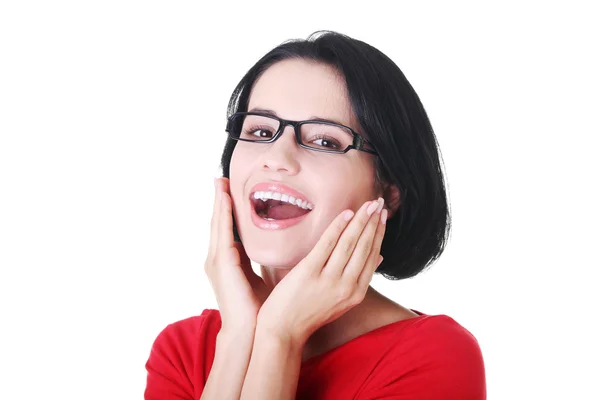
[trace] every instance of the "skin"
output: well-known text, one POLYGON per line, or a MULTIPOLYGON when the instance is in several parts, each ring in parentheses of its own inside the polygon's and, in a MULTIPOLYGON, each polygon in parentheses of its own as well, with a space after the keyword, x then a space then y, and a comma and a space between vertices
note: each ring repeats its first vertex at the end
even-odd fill
MULTIPOLYGON (((300 148, 295 141, 292 127, 288 126, 281 137, 273 144, 237 143, 230 165, 231 192, 238 229, 248 257, 261 265, 261 276, 270 291, 308 254, 331 223, 344 209, 357 210, 365 203, 384 195, 376 186, 373 154, 352 150, 343 155, 323 154, 300 148), (265 181, 282 182, 305 194, 315 207, 303 222, 287 229, 269 232, 256 228, 250 218, 250 204, 248 198, 253 185, 265 181)), ((280 62, 270 67, 255 83, 249 99, 248 111, 257 108, 274 110, 280 117, 293 120, 304 120, 316 116, 338 122, 361 132, 349 101, 344 80, 333 67, 304 60, 294 59, 280 62)), ((307 340, 304 359, 319 353, 328 347, 322 343, 330 343, 334 345, 388 323, 417 315, 386 298, 369 286, 363 302, 341 318, 315 332, 314 340, 307 340)), ((394 212, 386 206, 389 216, 394 212)))
MULTIPOLYGON (((230 167, 231 190, 239 232, 249 257, 263 266, 262 275, 272 288, 308 254, 327 227, 339 213, 345 209, 357 210, 366 201, 377 199, 380 194, 375 191, 375 179, 372 155, 353 150, 343 155, 324 154, 304 149, 296 145, 292 127, 288 126, 281 137, 273 144, 261 144, 238 142, 233 154, 230 167), (250 204, 248 198, 253 185, 265 181, 283 182, 304 194, 315 207, 308 218, 300 224, 284 230, 272 232, 261 230, 252 224, 250 217, 250 204)), ((360 132, 347 99, 345 84, 332 69, 326 66, 299 60, 286 60, 270 67, 256 82, 250 96, 248 110, 259 108, 274 110, 280 117, 293 120, 305 120, 315 116, 339 122, 360 132)))
MULTIPOLYGON (((231 160, 230 179, 222 178, 216 181, 215 205, 211 227, 211 243, 205 269, 216 295, 223 323, 217 342, 217 355, 226 353, 233 343, 242 343, 236 362, 229 357, 217 357, 202 398, 211 398, 225 382, 231 390, 231 398, 294 399, 301 362, 384 325, 416 316, 413 312, 388 299, 369 286, 374 272, 381 261, 379 253, 387 219, 395 210, 386 208, 376 184, 372 154, 353 150, 343 155, 319 153, 298 147, 291 127, 287 127, 282 136, 273 144, 238 143, 231 160), (314 208, 301 223, 283 230, 264 231, 254 225, 250 217, 251 205, 249 198, 252 186, 260 182, 281 182, 301 192, 314 204, 314 208), (233 242, 231 213, 234 214, 243 245, 233 242), (250 258, 261 265, 261 277, 255 274, 250 265, 250 258)), ((302 120, 320 117, 346 125, 360 132, 351 110, 343 79, 330 66, 301 60, 286 60, 271 66, 256 82, 250 97, 249 110, 256 108, 269 109, 284 119, 302 120)))

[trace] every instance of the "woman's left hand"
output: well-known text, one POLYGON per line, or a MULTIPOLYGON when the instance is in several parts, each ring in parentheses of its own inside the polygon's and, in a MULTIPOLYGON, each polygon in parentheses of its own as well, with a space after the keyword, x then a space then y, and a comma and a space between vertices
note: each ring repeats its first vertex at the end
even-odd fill
POLYGON ((336 319, 363 301, 373 275, 382 260, 380 253, 381 244, 384 235, 387 210, 382 211, 383 199, 366 202, 353 216, 352 211, 347 210, 338 215, 326 230, 312 251, 278 283, 260 309, 257 320, 257 329, 276 335, 283 340, 290 340, 299 345, 303 345, 318 328, 336 319))

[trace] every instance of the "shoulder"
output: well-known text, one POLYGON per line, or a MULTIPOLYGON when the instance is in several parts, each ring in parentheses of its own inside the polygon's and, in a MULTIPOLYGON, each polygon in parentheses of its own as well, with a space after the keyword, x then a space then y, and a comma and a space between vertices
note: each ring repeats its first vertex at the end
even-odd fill
POLYGON ((216 344, 216 338, 221 326, 221 320, 219 311, 212 309, 205 309, 200 315, 191 317, 168 324, 158 335, 154 342, 151 352, 151 358, 156 352, 164 357, 175 358, 187 358, 191 356, 211 357, 214 352, 216 344))
POLYGON ((216 349, 216 338, 221 326, 221 320, 219 310, 205 309, 200 315, 187 318, 167 325, 157 336, 152 346, 149 357, 146 363, 147 375, 147 384, 144 398, 151 399, 159 398, 164 399, 179 395, 183 397, 196 395, 202 390, 212 366, 216 349))
POLYGON ((483 369, 483 358, 479 343, 475 336, 466 328, 450 316, 441 314, 442 315, 422 315, 416 318, 407 328, 400 342, 394 347, 403 347, 409 345, 414 353, 418 354, 419 358, 430 365, 437 365, 441 367, 465 369, 483 369))
POLYGON ((439 350, 456 351, 464 351, 480 353, 480 349, 478 341, 474 335, 467 329, 450 316, 441 314, 443 315, 423 315, 417 318, 415 323, 411 324, 410 329, 416 333, 415 340, 419 341, 421 345, 439 350))
POLYGON ((175 337, 181 338, 186 337, 196 337, 213 332, 218 333, 221 327, 221 320, 219 311, 212 309, 205 309, 200 315, 194 316, 168 324, 158 335, 157 340, 163 340, 175 337))
POLYGON ((410 309, 417 315, 413 317, 401 320, 394 324, 388 325, 391 328, 387 334, 393 348, 404 347, 408 347, 420 351, 425 351, 429 349, 437 354, 441 353, 461 351, 473 353, 474 356, 481 355, 481 352, 478 341, 474 335, 467 329, 453 318, 444 314, 435 315, 423 313, 419 311, 410 309))
POLYGON ((412 391, 423 394, 423 398, 447 398, 443 396, 465 399, 484 399, 486 391, 485 371, 482 353, 478 341, 471 332, 451 317, 444 315, 423 315, 410 319, 396 332, 382 358, 372 372, 368 388, 381 395, 393 395, 412 391))

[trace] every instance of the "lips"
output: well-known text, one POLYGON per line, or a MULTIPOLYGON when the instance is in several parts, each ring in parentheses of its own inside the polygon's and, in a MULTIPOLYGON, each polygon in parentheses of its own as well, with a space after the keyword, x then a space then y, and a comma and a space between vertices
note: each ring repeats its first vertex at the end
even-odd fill
POLYGON ((298 191, 288 186, 279 183, 265 182, 253 186, 249 197, 251 218, 253 222, 258 228, 266 230, 275 230, 288 228, 301 222, 311 211, 315 206, 308 201, 307 197, 298 191))

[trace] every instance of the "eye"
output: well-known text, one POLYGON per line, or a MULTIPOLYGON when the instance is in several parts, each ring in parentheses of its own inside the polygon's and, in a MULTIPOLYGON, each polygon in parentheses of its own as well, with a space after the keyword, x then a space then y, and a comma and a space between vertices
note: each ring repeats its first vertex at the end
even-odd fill
POLYGON ((318 137, 311 142, 312 143, 316 144, 318 146, 331 149, 339 149, 340 145, 338 141, 323 135, 318 137))
POLYGON ((273 135, 272 134, 270 131, 262 129, 258 129, 250 133, 252 136, 256 136, 260 138, 269 138, 273 135))
POLYGON ((273 129, 270 127, 253 126, 243 130, 242 136, 250 139, 259 140, 267 140, 273 137, 273 129))

